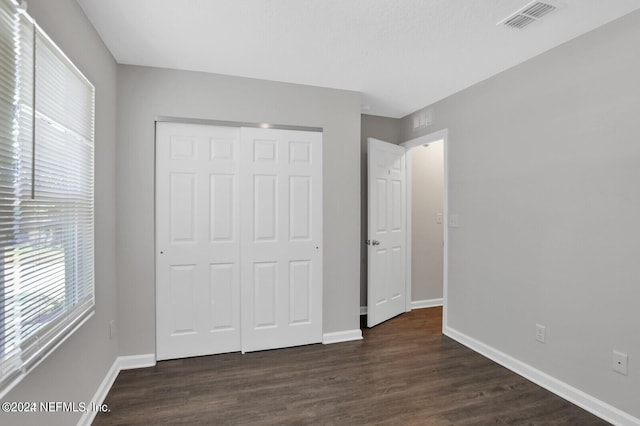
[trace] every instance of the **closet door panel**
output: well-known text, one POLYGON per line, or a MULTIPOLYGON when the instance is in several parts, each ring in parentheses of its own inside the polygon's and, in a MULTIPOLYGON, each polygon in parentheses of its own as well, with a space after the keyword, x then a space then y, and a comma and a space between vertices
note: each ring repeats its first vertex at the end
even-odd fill
POLYGON ((241 128, 241 209, 242 227, 241 231, 242 283, 242 351, 252 351, 322 342, 322 133, 271 129, 241 128))
POLYGON ((156 339, 158 360, 240 351, 240 256, 238 184, 239 180, 239 129, 235 128, 176 123, 158 123, 156 129, 156 339))

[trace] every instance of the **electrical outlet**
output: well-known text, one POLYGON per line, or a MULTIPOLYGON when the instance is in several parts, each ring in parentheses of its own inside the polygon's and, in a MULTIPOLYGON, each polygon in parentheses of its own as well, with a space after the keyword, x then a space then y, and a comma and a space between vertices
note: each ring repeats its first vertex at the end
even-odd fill
POLYGON ((458 214, 450 214, 449 217, 449 227, 452 228, 458 228, 459 226, 459 218, 458 214))
POLYGON ((542 325, 538 324, 536 324, 536 340, 541 343, 545 343, 546 337, 546 327, 542 325))
POLYGON ((116 331, 115 324, 115 320, 111 320, 109 323, 109 339, 112 340, 115 336, 116 331))
POLYGON ((612 368, 614 371, 626 376, 628 373, 628 355, 624 353, 614 350, 612 360, 612 368))

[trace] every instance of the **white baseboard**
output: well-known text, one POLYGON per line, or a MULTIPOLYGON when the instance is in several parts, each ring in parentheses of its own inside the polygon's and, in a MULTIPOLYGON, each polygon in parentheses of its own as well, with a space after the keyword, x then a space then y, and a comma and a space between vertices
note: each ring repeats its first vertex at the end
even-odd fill
POLYGON ((443 306, 443 298, 436 298, 438 299, 419 300, 415 301, 411 301, 411 309, 416 309, 429 308, 434 307, 443 306))
POLYGON ((120 370, 126 370, 130 369, 143 368, 155 366, 156 362, 155 354, 151 353, 152 354, 146 354, 126 356, 122 356, 118 358, 120 370))
MULTIPOLYGON (((102 404, 117 377, 120 370, 119 365, 119 358, 116 358, 108 372, 96 392, 89 405, 92 407, 102 404)), ((91 410, 86 410, 76 425, 81 426, 90 426, 98 412, 91 410)))
POLYGON ((445 327, 444 334, 521 376, 570 402, 615 425, 626 426, 640 426, 640 419, 629 414, 541 371, 450 327, 445 327))
POLYGON ((349 341, 362 340, 362 332, 359 328, 354 330, 349 330, 338 332, 328 333, 324 333, 322 343, 325 344, 329 344, 345 342, 349 341))
MULTIPOLYGON (((115 359, 114 362, 97 390, 88 407, 89 408, 102 405, 106 397, 117 377, 120 371, 128 369, 150 367, 155 365, 155 354, 143 354, 145 355, 122 356, 115 359)), ((88 408, 83 414, 77 424, 79 426, 90 426, 98 412, 88 408)))
POLYGON ((368 309, 367 311, 367 306, 361 306, 360 309, 360 313, 361 317, 363 315, 367 315, 368 309))

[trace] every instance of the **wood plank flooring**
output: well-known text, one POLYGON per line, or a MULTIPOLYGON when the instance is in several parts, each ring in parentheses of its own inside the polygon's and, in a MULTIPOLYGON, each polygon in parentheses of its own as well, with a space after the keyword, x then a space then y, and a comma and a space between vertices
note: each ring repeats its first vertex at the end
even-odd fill
POLYGON ((112 412, 97 415, 94 425, 202 424, 213 425, 483 425, 603 425, 607 423, 513 373, 441 334, 441 307, 411 311, 372 329, 363 328, 365 340, 329 345, 316 345, 244 354, 236 353, 159 362, 155 367, 121 372, 105 401, 112 412))

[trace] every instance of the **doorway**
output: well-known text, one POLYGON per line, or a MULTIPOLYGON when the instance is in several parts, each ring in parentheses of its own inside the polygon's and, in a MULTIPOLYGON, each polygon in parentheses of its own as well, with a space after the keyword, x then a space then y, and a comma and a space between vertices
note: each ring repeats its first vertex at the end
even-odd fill
POLYGON ((412 309, 443 306, 443 327, 447 324, 447 287, 448 207, 447 154, 448 131, 446 129, 397 145, 368 137, 366 180, 368 191, 365 216, 367 225, 366 241, 366 284, 367 306, 360 315, 367 315, 367 323, 369 327, 412 309), (439 179, 428 186, 421 185, 414 191, 412 167, 414 158, 419 159, 421 153, 433 157, 430 164, 415 167, 430 167, 439 169, 430 171, 432 175, 439 175, 439 179), (438 189, 437 206, 430 206, 431 213, 414 212, 412 192, 416 192, 417 197, 424 196, 424 191, 433 191, 434 187, 438 189), (399 232, 405 235, 402 242, 386 248, 387 237, 399 232), (422 238, 431 238, 430 248, 419 249, 422 238), (425 288, 425 264, 428 269, 431 262, 431 270, 426 271, 430 278, 430 288, 425 288), (402 177, 393 178, 391 172, 398 167, 403 170, 402 177), (396 226, 392 226, 392 217, 402 217, 396 226), (429 262, 423 261, 430 251, 433 255, 429 262), (397 199, 391 194, 408 194, 397 199), (398 299, 402 299, 402 306, 396 306, 398 299), (420 231, 426 231, 428 237, 420 235, 420 231), (413 231, 414 224, 418 224, 417 233, 413 231), (403 265, 401 271, 393 265, 403 265), (401 200, 402 208, 396 208, 401 200))
POLYGON ((399 144, 407 149, 407 265, 406 276, 408 296, 406 310, 443 306, 443 330, 446 325, 447 319, 448 225, 448 173, 447 169, 448 139, 448 130, 445 129, 399 144))

